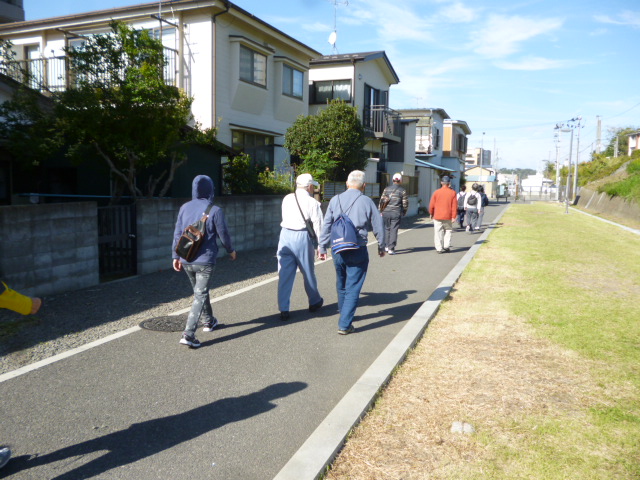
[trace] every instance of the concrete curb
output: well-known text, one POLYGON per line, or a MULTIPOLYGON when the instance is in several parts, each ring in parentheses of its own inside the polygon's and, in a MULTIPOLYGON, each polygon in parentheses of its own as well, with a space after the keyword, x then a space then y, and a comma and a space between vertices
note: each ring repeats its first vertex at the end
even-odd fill
POLYGON ((624 230, 628 231, 637 235, 640 235, 640 230, 636 229, 611 221, 581 210, 577 208, 572 208, 571 211, 574 211, 601 221, 618 227, 624 230))
MULTIPOLYGON (((386 348, 347 393, 275 477, 274 480, 315 480, 323 474, 343 445, 349 433, 369 409, 377 397, 379 392, 390 379, 395 368, 403 362, 410 349, 419 341, 430 322, 466 267, 489 235, 493 228, 489 227, 461 259, 386 348)), ((508 207, 493 221, 492 225, 497 224, 508 207)))

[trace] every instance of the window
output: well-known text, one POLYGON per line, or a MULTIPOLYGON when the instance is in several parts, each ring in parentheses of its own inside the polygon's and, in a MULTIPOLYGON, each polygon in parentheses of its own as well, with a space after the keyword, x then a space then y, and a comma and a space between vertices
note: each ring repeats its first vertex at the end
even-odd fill
POLYGON ((331 80, 329 81, 318 81, 314 82, 314 95, 315 103, 319 104, 323 104, 330 100, 334 100, 339 99, 347 102, 351 100, 351 80, 331 80))
POLYGON ((287 65, 283 65, 283 89, 282 94, 298 98, 302 98, 303 96, 304 73, 287 65))
POLYGON ((433 147, 435 151, 436 150, 440 148, 440 130, 436 127, 434 127, 434 143, 433 147))
POLYGON ((273 170, 274 164, 274 144, 273 137, 259 134, 234 130, 232 138, 232 146, 234 150, 240 151, 245 153, 251 157, 251 163, 259 170, 263 170, 267 167, 273 170))
POLYGON ((240 47, 240 79, 247 82, 263 86, 266 86, 266 63, 267 57, 242 45, 240 47))

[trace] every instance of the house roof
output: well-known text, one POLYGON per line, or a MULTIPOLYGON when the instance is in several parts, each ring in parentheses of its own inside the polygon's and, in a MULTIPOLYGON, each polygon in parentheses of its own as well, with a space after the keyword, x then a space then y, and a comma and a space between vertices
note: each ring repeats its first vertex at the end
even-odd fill
POLYGON ((441 166, 416 158, 415 161, 417 166, 435 169, 438 170, 446 171, 451 172, 455 172, 456 170, 441 166))
POLYGON ((434 113, 438 113, 443 119, 450 119, 450 117, 444 109, 440 108, 419 108, 417 109, 399 109, 403 116, 409 118, 428 117, 434 114, 434 113))
POLYGON ((466 180, 468 181, 493 182, 497 180, 497 177, 494 175, 465 175, 466 180))
MULTIPOLYGON (((51 27, 60 28, 72 28, 85 24, 99 21, 105 17, 122 20, 138 17, 157 15, 159 6, 158 1, 129 6, 93 11, 77 14, 35 20, 15 22, 0 24, 0 35, 23 33, 27 31, 35 31, 51 27)), ((164 3, 160 2, 160 7, 165 14, 188 10, 217 7, 220 11, 215 16, 234 10, 251 20, 256 22, 303 48, 309 51, 310 55, 314 57, 321 54, 315 50, 269 24, 235 4, 226 0, 174 0, 164 3)))
POLYGON ((375 51, 373 52, 354 53, 346 54, 335 54, 322 56, 311 60, 310 65, 313 66, 329 65, 334 64, 347 64, 357 62, 362 62, 378 60, 383 60, 388 68, 397 85, 400 81, 387 56, 385 51, 375 51))
POLYGON ((454 125, 459 127, 463 129, 464 132, 468 135, 472 133, 467 123, 466 122, 461 120, 445 119, 444 123, 454 125))

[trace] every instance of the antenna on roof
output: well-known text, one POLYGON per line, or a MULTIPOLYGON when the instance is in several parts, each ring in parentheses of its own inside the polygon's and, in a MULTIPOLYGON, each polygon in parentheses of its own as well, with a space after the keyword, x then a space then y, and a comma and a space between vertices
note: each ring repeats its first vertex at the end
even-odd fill
POLYGON ((333 31, 330 35, 328 41, 332 46, 332 53, 337 55, 338 51, 336 46, 337 34, 337 9, 338 5, 343 5, 348 6, 348 0, 329 0, 334 6, 334 27, 333 31))

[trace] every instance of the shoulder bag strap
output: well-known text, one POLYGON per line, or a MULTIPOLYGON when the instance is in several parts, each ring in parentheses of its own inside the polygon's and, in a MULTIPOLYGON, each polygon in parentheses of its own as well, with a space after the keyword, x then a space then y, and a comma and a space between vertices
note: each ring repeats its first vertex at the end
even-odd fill
POLYGON ((306 221, 307 219, 305 217, 300 206, 299 202, 297 198, 296 192, 293 192, 293 194, 300 212, 303 219, 303 221, 307 222, 306 221))

